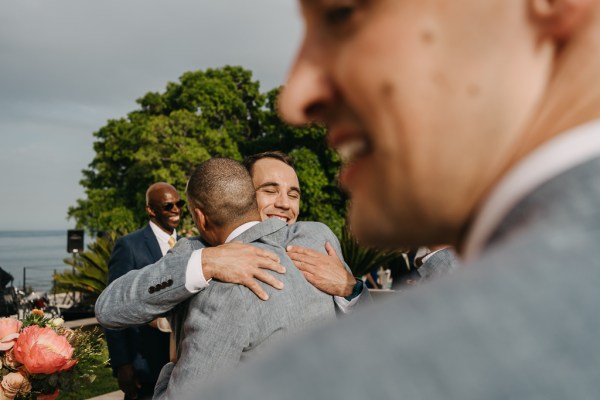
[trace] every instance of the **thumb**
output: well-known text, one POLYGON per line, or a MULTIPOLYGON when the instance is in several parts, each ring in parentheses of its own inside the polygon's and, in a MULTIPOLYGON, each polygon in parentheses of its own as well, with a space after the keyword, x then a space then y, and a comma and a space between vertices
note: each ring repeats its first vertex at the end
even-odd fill
POLYGON ((329 256, 333 256, 337 257, 337 254, 335 250, 332 245, 328 242, 326 242, 325 247, 326 250, 329 256))

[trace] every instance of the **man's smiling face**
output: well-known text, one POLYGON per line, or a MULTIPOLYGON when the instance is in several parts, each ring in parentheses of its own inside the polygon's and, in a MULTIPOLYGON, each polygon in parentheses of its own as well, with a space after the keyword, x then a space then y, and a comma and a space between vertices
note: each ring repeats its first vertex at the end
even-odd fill
POLYGON ((279 101, 279 109, 286 122, 298 125, 317 122, 328 127, 330 145, 346 162, 340 173, 341 185, 351 194, 350 225, 362 244, 381 245, 422 245, 456 242, 464 226, 486 193, 506 168, 525 128, 542 95, 553 50, 539 43, 526 1, 486 0, 407 0, 300 0, 305 24, 305 35, 279 101))
POLYGON ((264 158, 257 161, 252 168, 252 179, 256 192, 256 196, 259 210, 263 221, 274 216, 290 224, 295 223, 299 213, 300 187, 298 178, 293 168, 281 161, 271 158, 264 158))

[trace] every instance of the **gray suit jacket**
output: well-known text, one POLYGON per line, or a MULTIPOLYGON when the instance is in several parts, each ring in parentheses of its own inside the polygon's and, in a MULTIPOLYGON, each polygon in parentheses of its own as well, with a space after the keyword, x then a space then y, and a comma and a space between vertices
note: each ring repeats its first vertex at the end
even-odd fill
POLYGON ((538 188, 514 208, 495 233, 482 258, 473 265, 415 290, 395 297, 294 342, 274 357, 239 369, 225 379, 198 388, 187 398, 220 399, 405 399, 597 399, 600 393, 600 320, 598 309, 600 302, 600 159, 595 159, 560 175, 538 188))

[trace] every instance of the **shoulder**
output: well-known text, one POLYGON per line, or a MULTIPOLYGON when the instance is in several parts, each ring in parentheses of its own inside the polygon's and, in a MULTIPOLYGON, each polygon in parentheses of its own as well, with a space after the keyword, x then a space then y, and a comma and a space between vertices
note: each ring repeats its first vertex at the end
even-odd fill
POLYGON ((323 234, 328 234, 333 235, 333 233, 329 227, 323 223, 319 222, 311 221, 299 221, 292 225, 290 229, 294 230, 298 232, 315 232, 323 234))
POLYGON ((206 247, 200 237, 194 237, 190 238, 183 238, 179 239, 171 251, 175 253, 197 250, 206 247))
POLYGON ((320 222, 310 221, 302 221, 300 222, 296 222, 291 228, 293 232, 297 235, 310 237, 314 239, 324 239, 328 241, 332 241, 337 242, 338 240, 336 236, 330 228, 325 224, 320 222))
MULTIPOLYGON (((123 236, 118 239, 117 238, 117 243, 128 244, 136 242, 143 240, 144 237, 147 233, 149 228, 148 224, 147 226, 143 228, 129 234, 123 236)), ((150 233, 152 234, 152 232, 150 229, 150 233)))

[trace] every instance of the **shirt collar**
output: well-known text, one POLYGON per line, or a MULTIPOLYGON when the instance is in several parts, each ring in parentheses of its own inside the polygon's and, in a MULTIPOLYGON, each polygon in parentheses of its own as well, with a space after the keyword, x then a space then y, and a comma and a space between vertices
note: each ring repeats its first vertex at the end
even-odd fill
POLYGON ((243 224, 238 227, 231 232, 225 241, 225 243, 231 242, 232 240, 246 231, 252 227, 260 223, 259 221, 252 221, 243 224))
POLYGON ((168 243, 169 240, 172 236, 176 241, 177 239, 177 235, 176 230, 173 230, 173 233, 170 235, 162 230, 159 226, 152 221, 149 222, 149 223, 152 230, 154 234, 160 242, 169 244, 168 243))
POLYGON ((466 262, 472 261, 477 258, 496 228, 502 220, 516 204, 536 188, 560 174, 576 166, 592 159, 600 155, 600 119, 592 122, 576 127, 559 135, 537 149, 514 167, 500 182, 493 190, 484 202, 478 213, 469 231, 465 244, 464 258, 466 262))

